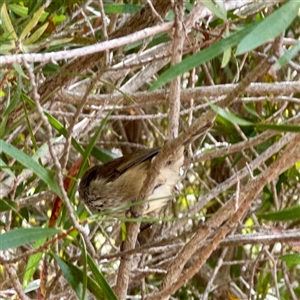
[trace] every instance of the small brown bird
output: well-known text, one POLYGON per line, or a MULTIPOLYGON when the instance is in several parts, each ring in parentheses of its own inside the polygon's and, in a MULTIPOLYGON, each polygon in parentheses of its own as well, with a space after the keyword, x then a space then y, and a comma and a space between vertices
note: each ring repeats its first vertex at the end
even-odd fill
MULTIPOLYGON (((80 197, 88 206, 101 212, 107 211, 111 216, 118 217, 123 217, 135 201, 144 200, 142 199, 137 199, 152 163, 156 156, 159 152, 161 148, 154 148, 152 149, 140 150, 116 159, 102 165, 97 165, 89 169, 83 176, 79 185, 79 193, 80 197)), ((174 152, 161 170, 155 181, 155 184, 151 195, 147 198, 148 204, 144 212, 145 215, 162 208, 172 197, 176 185, 180 180, 180 168, 183 164, 184 158, 184 147, 196 139, 201 134, 213 124, 209 121, 206 125, 185 141, 178 151, 174 152)))
MULTIPOLYGON (((108 210, 113 210, 108 213, 115 217, 122 217, 129 208, 132 202, 136 201, 151 165, 152 161, 159 152, 160 148, 154 148, 137 151, 111 161, 102 165, 97 165, 89 169, 82 177, 79 187, 79 193, 80 197, 88 206, 101 212, 108 210)), ((174 192, 174 188, 180 179, 180 168, 183 164, 184 156, 184 147, 182 146, 177 152, 172 155, 164 167, 160 171, 160 175, 156 178, 154 188, 151 195, 147 199, 149 204, 143 214, 148 214, 153 211, 161 208, 167 204, 174 192)))

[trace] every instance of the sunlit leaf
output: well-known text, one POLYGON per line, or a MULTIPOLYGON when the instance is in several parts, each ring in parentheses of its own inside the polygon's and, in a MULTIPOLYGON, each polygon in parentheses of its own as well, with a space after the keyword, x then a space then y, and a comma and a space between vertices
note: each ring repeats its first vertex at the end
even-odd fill
POLYGON ((10 52, 15 49, 15 44, 13 43, 11 44, 1 44, 0 47, 0 54, 4 54, 4 55, 9 53, 10 52))
POLYGON ((11 41, 11 45, 15 45, 14 43, 17 39, 17 35, 14 29, 8 13, 7 11, 6 4, 4 3, 1 8, 1 12, 0 16, 1 16, 2 27, 7 36, 11 41))
POLYGON ((41 6, 34 14, 31 20, 30 21, 26 26, 22 32, 20 36, 20 39, 21 41, 34 29, 38 22, 44 11, 44 6, 41 6))
POLYGON ((30 37, 24 40, 23 43, 25 45, 30 45, 34 43, 40 38, 47 28, 48 26, 48 22, 47 22, 44 24, 37 30, 31 35, 30 36, 30 37))

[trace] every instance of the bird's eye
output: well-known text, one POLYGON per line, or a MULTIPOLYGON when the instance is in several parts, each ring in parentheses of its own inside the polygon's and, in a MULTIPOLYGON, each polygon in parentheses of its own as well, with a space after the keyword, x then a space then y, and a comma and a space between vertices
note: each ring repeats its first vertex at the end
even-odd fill
POLYGON ((153 190, 153 191, 163 185, 161 184, 159 184, 155 186, 153 190))
POLYGON ((170 161, 167 161, 166 165, 168 166, 171 165, 172 161, 168 160, 170 161))

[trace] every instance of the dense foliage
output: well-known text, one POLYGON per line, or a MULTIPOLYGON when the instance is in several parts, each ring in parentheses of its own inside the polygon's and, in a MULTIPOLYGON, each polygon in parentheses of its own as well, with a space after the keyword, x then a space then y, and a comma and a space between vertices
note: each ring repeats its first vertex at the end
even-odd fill
POLYGON ((130 299, 270 299, 300 299, 299 206, 300 121, 299 1, 160 1, 114 1, 105 0, 25 1, 9 0, 1 3, 0 58, 0 293, 0 299, 125 299, 126 294, 130 299), (186 157, 182 172, 182 181, 175 196, 164 210, 150 216, 136 219, 125 215, 120 220, 89 210, 79 199, 77 189, 79 181, 86 168, 138 149, 161 146, 169 139, 176 148, 176 136, 192 134, 210 122, 212 126, 186 150, 186 157), (137 228, 141 228, 136 241, 137 228))

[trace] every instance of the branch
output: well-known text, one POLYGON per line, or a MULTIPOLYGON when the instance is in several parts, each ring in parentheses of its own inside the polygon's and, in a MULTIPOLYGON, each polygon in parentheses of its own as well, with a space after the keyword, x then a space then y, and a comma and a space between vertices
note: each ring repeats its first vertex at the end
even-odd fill
MULTIPOLYGON (((113 94, 107 94, 89 95, 87 103, 89 105, 97 105, 97 106, 105 104, 109 101, 112 105, 122 100, 123 105, 132 105, 132 101, 127 99, 134 99, 136 103, 143 106, 164 103, 166 103, 169 96, 169 90, 164 89, 149 93, 148 91, 142 92, 126 93, 129 98, 124 98, 124 95, 117 91, 113 94)), ((267 97, 264 95, 269 95, 270 101, 274 99, 276 95, 288 95, 298 93, 300 89, 300 81, 292 82, 277 82, 271 83, 253 82, 245 89, 245 93, 253 95, 263 95, 263 98, 257 100, 260 101, 266 101, 267 97)), ((185 89, 181 91, 181 102, 186 102, 193 98, 199 102, 199 98, 203 103, 205 98, 214 98, 226 95, 236 88, 238 84, 219 84, 221 85, 209 86, 204 86, 185 89)), ((57 100, 66 103, 77 104, 82 98, 83 94, 79 92, 74 93, 67 90, 62 90, 57 100)), ((282 101, 289 101, 297 103, 300 103, 299 98, 283 98, 282 101)), ((204 109, 209 106, 206 102, 200 106, 197 107, 197 109, 203 108, 204 109)), ((250 98, 243 98, 243 101, 252 102, 256 99, 250 98)), ((211 102, 217 105, 222 100, 218 99, 211 102)), ((131 106, 135 107, 136 105, 131 106)))
POLYGON ((146 298, 148 300, 161 299, 173 293, 188 281, 198 271, 224 238, 236 225, 242 218, 265 185, 274 179, 297 162, 300 158, 300 147, 299 134, 289 134, 294 137, 292 143, 285 149, 283 153, 270 167, 241 189, 238 206, 236 210, 236 196, 234 195, 207 223, 204 230, 200 227, 189 242, 185 246, 171 265, 161 287, 160 291, 146 298), (191 249, 197 249, 199 244, 203 242, 209 234, 213 233, 215 228, 220 228, 217 232, 210 243, 192 254, 197 255, 197 259, 191 267, 187 269, 182 275, 180 271, 185 264, 181 262, 184 256, 191 257, 191 249), (173 271, 179 273, 180 277, 176 280, 173 271), (180 265, 178 262, 179 256, 181 258, 180 265), (220 225, 227 220, 223 226, 220 225))
POLYGON ((174 24, 172 22, 168 22, 148 28, 142 30, 126 36, 117 38, 112 40, 76 49, 66 50, 41 54, 42 53, 33 53, 21 54, 7 55, 1 56, 0 61, 0 67, 7 64, 27 62, 41 62, 45 63, 51 61, 55 61, 69 59, 76 57, 81 57, 96 53, 101 52, 119 47, 137 41, 164 31, 170 30, 174 24))
MULTIPOLYGON (((174 138, 178 136, 178 132, 180 115, 180 105, 181 83, 181 76, 178 76, 174 79, 173 79, 170 85, 169 102, 170 109, 169 107, 168 137, 169 139, 174 138)), ((179 1, 176 1, 174 6, 175 20, 174 27, 175 31, 173 40, 172 45, 172 55, 171 64, 175 65, 181 62, 182 60, 183 47, 185 36, 183 25, 183 0, 179 1)))

